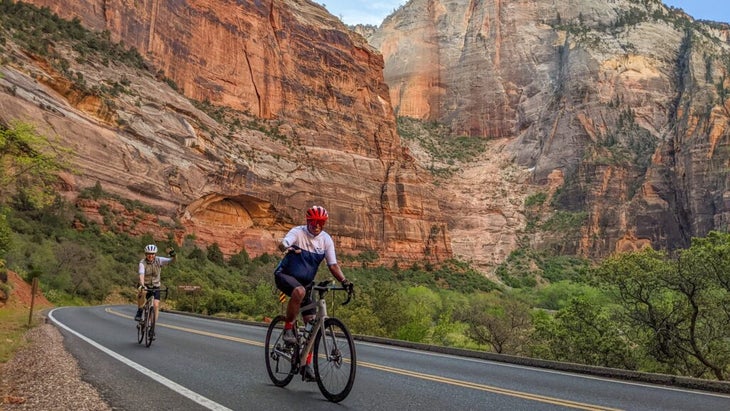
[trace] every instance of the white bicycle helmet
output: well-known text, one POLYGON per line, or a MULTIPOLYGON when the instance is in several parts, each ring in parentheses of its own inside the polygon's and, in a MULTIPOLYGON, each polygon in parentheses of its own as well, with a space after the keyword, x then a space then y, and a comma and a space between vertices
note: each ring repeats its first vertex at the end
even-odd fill
POLYGON ((152 244, 150 244, 145 247, 145 253, 148 254, 156 254, 158 250, 156 245, 152 244))

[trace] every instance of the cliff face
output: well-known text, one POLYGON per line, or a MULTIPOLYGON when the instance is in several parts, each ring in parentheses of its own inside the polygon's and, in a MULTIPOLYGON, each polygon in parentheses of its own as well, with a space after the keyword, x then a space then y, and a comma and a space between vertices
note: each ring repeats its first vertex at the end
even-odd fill
MULTIPOLYGON (((28 3, 48 8, 65 19, 77 18, 88 29, 108 32, 111 39, 135 47, 152 66, 154 74, 80 57, 75 51, 55 45, 65 55, 71 73, 82 73, 85 84, 98 86, 126 84, 125 91, 111 99, 80 88, 38 55, 30 59, 18 52, 14 65, 2 66, 0 109, 2 120, 31 119, 47 134, 54 135, 75 151, 76 174, 65 176, 68 197, 99 182, 105 190, 155 207, 160 211, 151 219, 177 225, 178 240, 192 233, 202 245, 217 242, 227 255, 245 248, 252 255, 275 251, 275 244, 292 225, 303 223, 303 211, 313 204, 323 204, 331 213, 327 230, 335 237, 342 254, 376 250, 385 263, 393 260, 444 259, 451 255, 449 238, 436 201, 428 192, 430 177, 403 153, 382 73, 383 61, 380 54, 317 4, 303 0, 256 2, 216 1, 36 0, 28 3), (209 117, 187 99, 239 110, 228 122, 209 117)), ((92 216, 95 204, 83 203, 92 216)))
MULTIPOLYGON (((525 232, 533 243, 596 257, 649 244, 662 248, 686 247, 691 236, 701 236, 713 229, 727 229, 730 216, 730 189, 728 185, 730 99, 728 24, 697 22, 677 10, 668 9, 658 0, 573 1, 569 2, 501 0, 470 2, 451 0, 414 0, 386 19, 369 41, 382 52, 385 63, 384 74, 396 114, 444 123, 457 134, 500 141, 481 159, 483 165, 503 163, 501 171, 513 166, 530 173, 534 187, 526 191, 518 178, 510 188, 493 184, 484 185, 476 164, 468 164, 451 186, 481 185, 481 201, 475 204, 473 192, 455 188, 450 204, 467 204, 471 215, 521 215, 489 233, 515 239, 525 232), (546 214, 531 223, 524 205, 529 194, 545 193, 546 203, 578 221, 575 234, 549 224, 546 214), (513 203, 501 200, 498 190, 513 203)), ((449 224, 454 238, 481 234, 488 218, 456 218, 449 224)), ((494 246, 478 254, 483 262, 496 263, 494 246)), ((454 243, 455 254, 473 255, 474 249, 454 243)))
POLYGON ((526 239, 534 245, 594 257, 648 245, 669 249, 687 245, 689 238, 729 226, 730 198, 728 187, 730 97, 728 25, 696 22, 656 0, 571 1, 567 2, 500 0, 479 1, 413 0, 388 18, 370 40, 382 54, 316 4, 302 0, 258 2, 211 1, 33 0, 39 5, 137 48, 153 68, 151 73, 90 58, 59 44, 50 45, 64 54, 68 67, 62 71, 49 60, 14 49, 12 42, 2 48, 13 63, 0 67, 0 120, 28 119, 75 151, 76 174, 65 176, 65 194, 73 201, 80 190, 100 182, 105 190, 157 208, 157 213, 142 213, 103 201, 77 201, 92 219, 104 220, 98 209, 111 210, 120 229, 163 236, 171 226, 179 242, 192 233, 201 245, 217 242, 227 255, 245 248, 252 256, 271 251, 289 227, 302 222, 302 210, 316 202, 328 207, 332 216, 327 228, 345 254, 376 250, 384 263, 462 256, 489 270, 526 239), (425 168, 435 165, 416 145, 398 139, 394 114, 438 121, 460 134, 487 141, 485 152, 436 185, 425 168), (113 96, 92 90, 114 88, 121 84, 124 91, 113 96))

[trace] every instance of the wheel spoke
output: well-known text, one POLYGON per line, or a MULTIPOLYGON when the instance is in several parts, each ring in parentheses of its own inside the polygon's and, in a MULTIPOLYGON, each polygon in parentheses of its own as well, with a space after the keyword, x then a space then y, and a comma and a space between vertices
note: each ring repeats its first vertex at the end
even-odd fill
POLYGON ((314 364, 318 385, 324 396, 331 401, 338 402, 344 399, 349 393, 354 383, 356 367, 356 359, 354 342, 349 332, 342 322, 334 318, 330 318, 325 321, 325 326, 316 337, 314 364))
POLYGON ((281 337, 283 332, 284 316, 277 316, 271 323, 268 328, 265 342, 265 358, 267 370, 269 376, 274 385, 282 387, 287 385, 293 378, 294 364, 290 361, 293 358, 294 352, 292 348, 285 346, 281 337))

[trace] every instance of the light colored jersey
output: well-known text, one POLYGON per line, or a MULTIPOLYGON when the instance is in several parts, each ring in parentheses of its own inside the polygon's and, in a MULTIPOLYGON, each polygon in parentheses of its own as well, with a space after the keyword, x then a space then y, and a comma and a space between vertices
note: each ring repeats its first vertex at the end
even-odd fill
POLYGON ((174 260, 171 258, 157 256, 149 263, 145 257, 139 262, 138 275, 145 275, 145 283, 150 284, 155 287, 160 287, 161 283, 161 267, 167 265, 174 260))
POLYGON ((287 247, 294 246, 300 248, 302 252, 298 254, 294 253, 288 253, 281 261, 278 268, 287 274, 292 276, 305 285, 313 281, 316 275, 320 263, 325 260, 328 266, 337 264, 334 242, 328 233, 322 231, 317 236, 313 236, 307 229, 306 225, 293 227, 281 242, 287 247))

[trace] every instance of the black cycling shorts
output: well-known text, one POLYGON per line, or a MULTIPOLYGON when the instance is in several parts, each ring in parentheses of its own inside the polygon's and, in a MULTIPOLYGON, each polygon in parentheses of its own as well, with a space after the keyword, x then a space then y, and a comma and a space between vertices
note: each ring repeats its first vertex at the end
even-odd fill
POLYGON ((160 300, 160 287, 157 287, 147 286, 148 290, 147 290, 145 298, 146 298, 151 294, 153 294, 155 300, 160 300))
MULTIPOLYGON (((275 273, 275 281, 277 288, 290 297, 294 289, 300 286, 304 286, 306 290, 305 296, 300 306, 305 306, 312 303, 311 293, 313 282, 306 286, 303 285, 294 277, 277 270, 275 273)), ((313 308, 302 312, 302 315, 314 315, 317 311, 313 308)))

